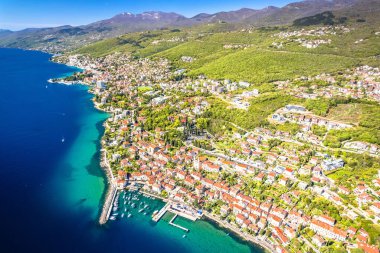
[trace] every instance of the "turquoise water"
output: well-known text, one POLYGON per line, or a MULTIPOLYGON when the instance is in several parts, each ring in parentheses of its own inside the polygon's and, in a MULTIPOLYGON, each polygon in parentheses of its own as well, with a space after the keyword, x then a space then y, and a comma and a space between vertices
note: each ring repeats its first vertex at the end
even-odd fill
POLYGON ((131 228, 143 227, 147 232, 152 233, 159 234, 179 249, 181 248, 187 252, 261 252, 245 244, 227 231, 218 228, 211 223, 204 220, 198 220, 194 222, 179 216, 173 222, 190 230, 187 232, 168 224, 174 215, 168 211, 158 223, 154 222, 151 217, 155 210, 160 210, 165 204, 161 200, 148 198, 138 193, 132 193, 126 192, 119 195, 119 204, 118 217, 116 221, 109 220, 109 226, 124 226, 124 224, 131 228), (124 206, 124 193, 127 196, 138 196, 139 201, 132 201, 129 205, 127 198, 124 206), (136 207, 132 209, 131 204, 136 202, 136 207), (140 212, 138 212, 146 205, 149 207, 140 212), (123 218, 120 217, 123 212, 125 214, 123 218), (127 214, 131 214, 131 217, 128 218, 127 214), (124 211, 126 207, 128 211, 124 211))
POLYGON ((262 250, 232 236, 228 236, 225 231, 206 221, 191 222, 178 217, 175 222, 191 230, 184 239, 184 232, 168 224, 170 213, 157 223, 151 222, 151 212, 163 206, 163 201, 140 198, 151 207, 147 214, 132 210, 132 217, 111 221, 104 226, 99 226, 97 222, 106 186, 105 176, 99 165, 100 159, 100 139, 104 130, 102 125, 108 114, 99 111, 94 108, 91 100, 92 96, 85 86, 76 85, 70 86, 46 83, 48 79, 72 73, 75 69, 50 62, 49 55, 38 52, 9 49, 0 49, 0 72, 2 76, 0 84, 0 113, 2 117, 0 124, 0 196, 3 205, 0 209, 2 220, 0 243, 2 252, 161 252, 262 252, 262 250))

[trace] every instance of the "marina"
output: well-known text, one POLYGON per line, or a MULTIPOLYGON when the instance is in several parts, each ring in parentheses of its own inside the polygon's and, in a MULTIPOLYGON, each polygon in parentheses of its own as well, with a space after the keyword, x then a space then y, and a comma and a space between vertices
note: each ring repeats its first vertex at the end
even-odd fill
POLYGON ((118 219, 118 218, 123 219, 124 217, 128 218, 132 218, 132 213, 137 211, 138 214, 146 216, 148 214, 152 216, 152 221, 159 222, 164 215, 168 212, 175 214, 168 223, 172 226, 180 229, 186 232, 191 231, 187 228, 182 226, 175 223, 174 222, 178 216, 180 216, 191 221, 195 221, 202 216, 202 214, 183 204, 170 201, 166 202, 164 206, 159 210, 155 210, 151 209, 148 203, 142 198, 151 199, 156 199, 153 194, 142 193, 135 189, 133 190, 125 190, 119 191, 114 188, 112 188, 110 193, 111 199, 104 208, 102 215, 106 215, 100 219, 103 225, 109 220, 114 221, 118 219))

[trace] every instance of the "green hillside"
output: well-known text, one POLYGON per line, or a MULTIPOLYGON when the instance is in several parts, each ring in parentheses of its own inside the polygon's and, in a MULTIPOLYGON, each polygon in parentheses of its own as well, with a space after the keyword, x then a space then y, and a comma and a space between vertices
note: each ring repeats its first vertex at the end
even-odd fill
MULTIPOLYGON (((265 28, 251 28, 240 25, 226 23, 202 25, 190 28, 153 31, 127 34, 119 37, 106 40, 81 48, 73 53, 88 54, 95 57, 103 56, 115 52, 121 52, 130 53, 138 57, 168 58, 176 68, 185 68, 188 75, 195 75, 204 74, 209 77, 219 79, 226 78, 238 81, 243 80, 259 83, 278 80, 284 80, 300 76, 305 76, 341 70, 362 64, 369 64, 375 66, 380 66, 380 39, 379 30, 376 22, 358 22, 355 18, 349 17, 343 27, 332 28, 328 26, 309 26, 301 28, 294 26, 271 27, 265 28), (317 40, 327 41, 314 48, 308 48, 301 43, 311 43, 317 40), (323 31, 317 35, 302 34, 303 31, 319 30, 323 31), (293 36, 279 36, 283 34, 291 34, 295 32, 301 33, 293 36), (191 57, 191 61, 182 61, 183 56, 191 57)), ((343 17, 340 13, 336 18, 343 17)))

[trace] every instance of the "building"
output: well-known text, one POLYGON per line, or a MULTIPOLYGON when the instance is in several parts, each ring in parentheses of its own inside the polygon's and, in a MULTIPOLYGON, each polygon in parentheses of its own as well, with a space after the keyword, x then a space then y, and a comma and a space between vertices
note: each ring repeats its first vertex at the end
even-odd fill
POLYGON ((347 232, 330 225, 321 221, 317 220, 312 220, 310 224, 310 229, 311 229, 320 235, 324 237, 332 239, 341 241, 345 241, 347 237, 347 232))

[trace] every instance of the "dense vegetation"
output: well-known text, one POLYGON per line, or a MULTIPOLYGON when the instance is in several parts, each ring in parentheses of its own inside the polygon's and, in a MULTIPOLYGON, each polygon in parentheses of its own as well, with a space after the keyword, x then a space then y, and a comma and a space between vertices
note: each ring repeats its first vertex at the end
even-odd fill
POLYGON ((325 11, 327 12, 320 13, 313 16, 305 17, 304 18, 296 19, 293 23, 294 26, 302 26, 321 25, 332 25, 343 24, 347 21, 347 17, 344 17, 336 18, 334 14, 330 11, 325 11))
MULTIPOLYGON (((210 118, 213 120, 221 120, 233 123, 245 129, 250 130, 254 129, 256 127, 268 125, 269 123, 267 119, 270 114, 287 104, 299 101, 299 100, 293 97, 285 95, 278 93, 268 93, 256 98, 251 100, 251 104, 247 111, 245 110, 228 108, 228 105, 224 102, 218 99, 214 98, 210 98, 211 106, 205 113, 204 117, 210 118)), ((289 125, 289 127, 294 127, 293 125, 289 125)), ((288 126, 285 124, 284 128, 288 126)))

